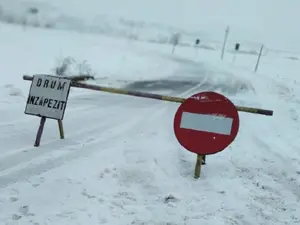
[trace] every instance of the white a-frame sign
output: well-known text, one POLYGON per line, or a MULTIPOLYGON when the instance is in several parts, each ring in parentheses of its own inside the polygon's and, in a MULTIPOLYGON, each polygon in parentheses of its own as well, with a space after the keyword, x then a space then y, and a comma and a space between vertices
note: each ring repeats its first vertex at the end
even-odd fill
POLYGON ((59 130, 61 139, 63 139, 64 135, 62 123, 68 99, 71 84, 71 80, 66 78, 49 75, 34 75, 31 85, 28 98, 26 103, 25 114, 33 115, 41 117, 40 125, 37 133, 36 140, 34 146, 37 147, 40 145, 40 142, 46 120, 46 118, 54 119, 58 121, 59 130))

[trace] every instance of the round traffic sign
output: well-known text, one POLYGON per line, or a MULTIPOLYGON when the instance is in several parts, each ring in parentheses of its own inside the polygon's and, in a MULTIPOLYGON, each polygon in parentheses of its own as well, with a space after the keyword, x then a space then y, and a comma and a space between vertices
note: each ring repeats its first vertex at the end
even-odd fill
POLYGON ((236 107, 229 99, 222 95, 215 92, 201 92, 188 98, 181 104, 176 113, 174 119, 174 130, 176 138, 183 147, 189 151, 202 155, 214 154, 223 150, 230 144, 232 143, 237 135, 239 128, 239 116, 236 107))

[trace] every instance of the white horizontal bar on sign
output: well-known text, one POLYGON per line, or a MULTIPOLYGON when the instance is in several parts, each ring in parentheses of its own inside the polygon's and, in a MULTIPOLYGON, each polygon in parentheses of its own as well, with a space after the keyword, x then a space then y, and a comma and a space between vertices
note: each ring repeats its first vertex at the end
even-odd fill
POLYGON ((205 114, 198 114, 186 112, 184 112, 183 111, 181 120, 180 127, 181 128, 189 129, 199 131, 208 132, 226 135, 230 135, 233 121, 233 118, 228 118, 220 116, 211 115, 205 114))

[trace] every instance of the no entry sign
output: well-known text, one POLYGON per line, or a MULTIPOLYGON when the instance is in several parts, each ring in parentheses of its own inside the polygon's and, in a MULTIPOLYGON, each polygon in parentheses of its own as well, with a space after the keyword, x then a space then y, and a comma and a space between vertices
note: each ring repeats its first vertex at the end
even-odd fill
POLYGON ((176 138, 183 147, 192 152, 201 155, 205 155, 214 154, 223 150, 230 144, 231 144, 237 135, 239 127, 239 116, 236 108, 232 102, 223 95, 213 92, 201 92, 190 97, 183 102, 178 109, 175 115, 174 122, 174 130, 176 138))

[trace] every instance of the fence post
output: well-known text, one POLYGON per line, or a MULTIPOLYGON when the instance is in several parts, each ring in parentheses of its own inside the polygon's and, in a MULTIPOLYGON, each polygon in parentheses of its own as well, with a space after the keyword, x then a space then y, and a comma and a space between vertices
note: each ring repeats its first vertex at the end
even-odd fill
POLYGON ((229 26, 227 26, 225 32, 224 40, 222 49, 221 54, 221 59, 222 61, 224 57, 225 47, 226 45, 229 32, 229 26))
POLYGON ((255 72, 257 72, 258 67, 262 53, 262 52, 264 45, 262 45, 260 49, 260 50, 257 61, 254 71, 255 72))
POLYGON ((174 54, 176 46, 179 44, 180 38, 181 37, 180 33, 175 33, 171 36, 171 40, 170 41, 173 46, 172 49, 172 54, 174 54))

